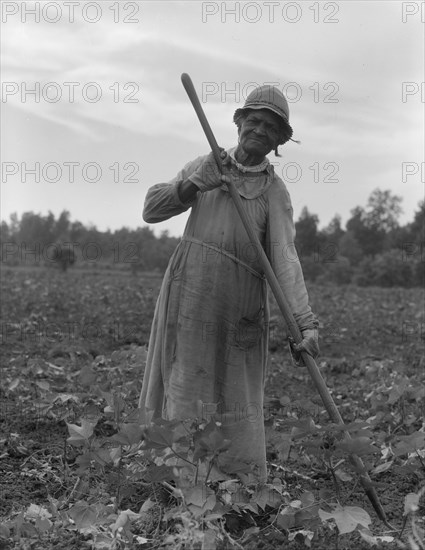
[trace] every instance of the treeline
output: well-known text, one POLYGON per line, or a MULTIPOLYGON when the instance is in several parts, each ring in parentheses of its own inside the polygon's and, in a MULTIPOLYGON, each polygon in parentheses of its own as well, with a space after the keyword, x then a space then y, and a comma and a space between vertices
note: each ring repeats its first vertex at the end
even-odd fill
POLYGON ((304 208, 296 224, 296 245, 306 279, 323 283, 347 284, 351 283, 363 286, 404 287, 424 286, 425 234, 425 208, 424 201, 420 202, 412 222, 402 227, 398 221, 402 211, 402 198, 391 194, 388 190, 374 189, 365 208, 358 206, 351 211, 351 216, 343 229, 340 216, 336 215, 326 228, 318 230, 319 218, 304 208))
POLYGON ((125 227, 115 231, 99 231, 95 226, 87 227, 78 221, 71 222, 69 211, 63 211, 56 220, 51 211, 46 217, 30 212, 24 213, 20 220, 15 213, 10 218, 10 223, 2 222, 1 235, 2 263, 10 266, 29 265, 56 267, 65 270, 74 264, 83 268, 109 268, 138 271, 165 271, 170 257, 180 239, 169 236, 166 230, 158 238, 148 226, 132 230, 125 227))
MULTIPOLYGON (((424 245, 425 209, 424 202, 420 203, 411 223, 401 226, 398 221, 402 211, 402 198, 387 191, 377 189, 372 192, 365 207, 358 206, 351 211, 351 216, 343 229, 340 216, 336 215, 327 227, 319 230, 319 218, 304 207, 296 223, 296 246, 307 280, 325 283, 412 287, 424 285, 424 245)), ((69 211, 63 211, 57 219, 51 212, 46 216, 29 212, 23 214, 20 220, 16 214, 10 217, 9 223, 1 222, 1 258, 4 266, 33 265, 58 267, 64 270, 75 264, 84 268, 100 267, 139 271, 152 271, 163 272, 179 240, 164 231, 158 238, 149 227, 141 227, 134 230, 123 228, 119 230, 102 232, 95 227, 87 227, 77 221, 71 221, 69 211)))

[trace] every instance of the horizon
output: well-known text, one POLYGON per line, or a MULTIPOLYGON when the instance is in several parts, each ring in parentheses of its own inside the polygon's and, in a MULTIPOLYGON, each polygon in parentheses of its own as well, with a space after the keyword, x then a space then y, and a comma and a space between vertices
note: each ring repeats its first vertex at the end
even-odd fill
MULTIPOLYGON (((160 236, 163 232, 167 232, 167 229, 163 229, 155 231, 157 224, 150 224, 145 222, 141 225, 133 227, 123 225, 123 226, 115 228, 100 228, 95 224, 85 223, 78 219, 74 219, 71 212, 68 211, 70 224, 80 222, 85 228, 89 230, 93 229, 102 233, 113 233, 122 230, 135 231, 139 229, 148 228, 152 230, 156 237, 160 236)), ((339 214, 337 212, 334 217, 325 224, 320 223, 320 217, 317 226, 318 232, 324 231, 337 216, 341 219, 341 228, 347 232, 346 225, 350 218, 349 218, 344 222, 339 214)), ((64 211, 61 212, 57 215, 52 212, 41 213, 39 212, 27 211, 22 214, 31 214, 45 218, 51 213, 54 215, 55 221, 57 221, 59 217, 64 211)), ((413 213, 412 219, 408 220, 404 223, 399 222, 398 227, 404 227, 412 223, 417 212, 419 212, 423 201, 419 201, 416 209, 413 213)), ((300 219, 304 208, 306 208, 310 216, 317 216, 317 212, 312 211, 307 205, 301 209, 297 218, 294 215, 294 223, 297 223, 300 219)), ((16 212, 11 214, 7 220, 2 219, 1 221, 7 223, 8 227, 11 222, 11 216, 17 214, 16 212)), ((351 212, 358 207, 365 209, 366 205, 355 205, 351 210, 351 212)), ((169 237, 174 237, 179 238, 183 235, 168 234, 169 237)), ((19 224, 21 221, 23 216, 18 216, 19 224)), ((403 205, 401 201, 401 209, 403 205)))

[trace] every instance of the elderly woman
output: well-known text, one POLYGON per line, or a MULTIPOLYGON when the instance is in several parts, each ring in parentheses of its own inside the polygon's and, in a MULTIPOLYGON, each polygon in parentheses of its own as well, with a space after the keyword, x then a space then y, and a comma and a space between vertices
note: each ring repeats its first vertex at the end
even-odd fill
POLYGON ((215 412, 223 427, 225 437, 231 440, 230 448, 223 456, 230 472, 233 463, 249 463, 252 471, 251 479, 264 482, 267 476, 264 425, 262 412, 265 373, 268 345, 268 323, 269 315, 266 283, 258 255, 247 235, 225 184, 231 179, 236 187, 287 299, 304 338, 299 347, 314 356, 318 354, 317 323, 311 310, 300 264, 294 252, 294 228, 291 201, 285 185, 275 173, 266 156, 292 137, 287 100, 278 89, 270 86, 260 86, 249 95, 243 108, 237 109, 233 117, 238 130, 238 145, 226 152, 222 151, 223 164, 219 171, 212 154, 190 161, 170 183, 161 183, 149 188, 144 207, 143 218, 148 223, 160 222, 191 209, 184 234, 168 265, 156 307, 149 345, 147 362, 139 404, 149 418, 184 419, 199 417, 202 402, 204 414, 215 412))

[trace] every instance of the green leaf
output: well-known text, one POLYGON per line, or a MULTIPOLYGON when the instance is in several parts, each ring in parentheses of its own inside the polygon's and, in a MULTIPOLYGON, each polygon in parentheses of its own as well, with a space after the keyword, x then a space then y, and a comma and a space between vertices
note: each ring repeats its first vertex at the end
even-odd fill
POLYGON ((113 463, 114 467, 118 466, 119 463, 121 459, 121 448, 119 447, 115 447, 117 448, 105 449, 106 450, 107 450, 109 454, 109 457, 113 463))
POLYGON ((81 426, 76 425, 67 423, 68 429, 71 436, 67 439, 70 443, 77 444, 82 444, 88 441, 88 440, 93 434, 94 428, 98 422, 91 422, 83 418, 81 420, 81 426))
POLYGON ((101 397, 105 400, 109 408, 113 409, 114 399, 114 397, 112 393, 103 391, 104 390, 99 390, 99 393, 101 397))
POLYGON ((77 403, 79 402, 79 397, 73 394, 63 393, 61 393, 56 395, 54 399, 54 403, 55 403, 59 400, 62 404, 63 403, 70 401, 77 403))
POLYGON ((231 441, 224 438, 222 431, 214 421, 210 421, 202 431, 195 433, 194 438, 195 448, 194 457, 194 461, 199 460, 209 455, 215 455, 228 449, 231 445, 231 441))
POLYGON ((101 418, 102 414, 99 408, 96 404, 92 403, 88 403, 88 404, 84 406, 84 410, 82 416, 86 419, 92 422, 96 421, 100 416, 101 418))
POLYGON ((36 527, 31 523, 27 522, 23 522, 21 526, 21 535, 24 537, 29 538, 36 537, 40 534, 37 531, 36 527))
POLYGON ((291 506, 287 506, 277 515, 276 522, 277 526, 281 528, 289 531, 291 529, 295 526, 295 510, 291 506))
POLYGON ((1 538, 5 539, 9 539, 10 535, 10 531, 8 527, 5 523, 0 523, 0 540, 1 538))
POLYGON ((216 550, 217 546, 216 541, 216 535, 215 531, 211 529, 208 529, 204 531, 203 537, 202 546, 201 550, 216 550))
POLYGON ((399 456, 411 453, 425 447, 425 433, 416 431, 411 434, 407 436, 398 436, 398 443, 393 446, 393 451, 395 456, 399 456))
POLYGON ((202 506, 198 506, 194 504, 188 504, 188 507, 191 512, 196 516, 194 517, 199 517, 203 515, 207 512, 213 510, 216 504, 216 497, 214 493, 213 492, 209 495, 208 495, 202 506))
POLYGON ((279 400, 280 405, 285 406, 290 404, 291 402, 291 398, 287 395, 285 394, 281 396, 279 400))
POLYGON ((370 471, 371 475, 377 475, 384 472, 388 470, 392 467, 394 461, 392 459, 391 461, 385 462, 377 466, 372 470, 370 471))
POLYGON ((270 506, 272 508, 277 508, 282 502, 282 497, 275 488, 271 485, 264 485, 259 487, 251 498, 251 501, 258 505, 264 511, 266 506, 270 506))
POLYGON ((30 505, 25 512, 25 518, 51 518, 52 514, 45 508, 41 506, 34 504, 30 504, 30 505))
POLYGON ((114 441, 122 445, 131 445, 139 443, 145 430, 145 428, 138 425, 134 423, 126 423, 121 425, 120 430, 118 433, 109 438, 112 441, 114 441))
POLYGON ((77 471, 77 475, 83 475, 86 470, 91 467, 91 462, 93 459, 92 453, 93 452, 89 451, 87 452, 82 454, 77 457, 75 461, 79 466, 78 470, 77 471))
POLYGON ((301 535, 303 538, 305 546, 310 547, 311 547, 311 542, 314 536, 315 532, 305 529, 299 529, 299 530, 289 533, 288 537, 288 541, 292 541, 296 539, 297 536, 301 535))
POLYGON ((332 499, 334 495, 333 491, 332 491, 329 489, 323 488, 319 490, 319 498, 324 501, 327 501, 332 499))
POLYGON ((315 501, 315 498, 312 492, 306 491, 300 495, 300 499, 303 507, 308 507, 313 505, 315 501))
POLYGON ((288 459, 292 444, 292 440, 291 435, 286 433, 281 433, 283 434, 278 434, 281 436, 281 440, 275 443, 275 447, 278 454, 280 462, 286 462, 288 459))
POLYGON ((419 508, 419 501, 420 495, 415 493, 410 493, 405 496, 404 505, 404 511, 403 515, 407 515, 407 514, 416 512, 419 508))
POLYGON ((53 524, 48 518, 44 518, 38 517, 37 519, 36 517, 35 525, 37 529, 40 533, 43 533, 49 530, 53 525, 53 524))
POLYGON ((392 387, 388 397, 388 404, 393 404, 399 400, 405 393, 409 385, 409 380, 405 378, 404 378, 392 387))
POLYGON ((380 450, 375 446, 373 444, 370 438, 362 436, 350 439, 346 439, 336 444, 336 448, 341 450, 349 454, 355 454, 361 456, 375 453, 380 450))
POLYGON ((9 391, 12 391, 17 388, 21 381, 21 379, 19 378, 15 378, 10 384, 8 388, 9 391))
POLYGON ((344 506, 337 505, 333 511, 329 513, 319 508, 319 516, 322 521, 334 520, 341 535, 342 534, 353 532, 359 524, 367 528, 371 521, 369 514, 363 508, 352 506, 344 506))
POLYGON ((93 526, 96 522, 97 516, 97 511, 95 507, 83 501, 79 501, 73 506, 72 506, 68 512, 69 516, 73 519, 77 528, 81 529, 93 526))
POLYGON ((82 386, 88 387, 94 384, 97 376, 95 372, 91 367, 90 365, 86 365, 80 370, 79 377, 79 381, 82 386))
POLYGON ((173 441, 173 431, 163 426, 154 425, 148 427, 144 432, 144 436, 145 444, 146 448, 163 449, 168 447, 172 447, 173 441))
POLYGON ((391 536, 374 536, 371 531, 367 529, 363 529, 359 528, 358 530, 362 538, 372 546, 379 546, 381 542, 385 542, 389 543, 394 542, 395 538, 391 536))
POLYGON ((353 479, 352 476, 343 470, 341 469, 337 469, 334 473, 337 478, 344 482, 348 482, 352 480, 353 479))
POLYGON ((237 489, 231 496, 231 503, 241 507, 242 508, 244 507, 252 501, 248 492, 245 488, 240 486, 237 489))
POLYGON ((257 504, 255 503, 251 503, 243 505, 243 509, 246 510, 248 510, 258 515, 259 514, 259 510, 257 504))
POLYGON ((140 518, 139 514, 135 513, 129 509, 128 509, 124 511, 121 511, 117 519, 114 524, 111 525, 111 529, 114 534, 120 527, 124 528, 130 521, 140 518))
POLYGON ((113 459, 111 455, 111 451, 116 449, 100 448, 92 452, 92 459, 101 466, 105 466, 106 464, 111 463, 113 459))
POLYGON ((295 526, 299 528, 304 527, 312 527, 315 523, 318 527, 319 522, 319 518, 318 514, 319 506, 317 505, 313 505, 302 509, 295 512, 295 526))
MULTIPOLYGON (((319 430, 311 417, 308 417, 294 422, 290 421, 293 426, 291 433, 292 439, 298 439, 315 433, 319 430)), ((287 424, 287 422, 284 423, 287 424)))
POLYGON ((209 490, 207 486, 203 484, 197 484, 199 485, 182 490, 185 497, 186 502, 189 504, 193 504, 199 507, 203 507, 207 499, 210 494, 214 494, 212 490, 209 490))
POLYGON ((310 400, 306 398, 307 399, 304 399, 293 401, 291 406, 294 410, 298 408, 309 413, 314 416, 316 416, 320 414, 323 410, 323 406, 314 403, 310 400))
POLYGON ((139 425, 144 425, 147 423, 144 411, 145 410, 140 408, 136 408, 128 412, 126 419, 126 423, 135 423, 139 425))
POLYGON ((97 550, 109 550, 115 547, 115 539, 111 538, 110 536, 103 533, 96 533, 94 534, 95 538, 93 544, 94 549, 97 550))
POLYGON ((31 504, 25 512, 25 518, 35 519, 35 525, 37 530, 41 533, 43 533, 51 528, 53 524, 50 520, 52 514, 45 508, 41 506, 35 504, 31 504))
POLYGON ((148 512, 150 509, 156 505, 156 503, 149 498, 143 503, 139 511, 139 513, 145 512, 148 512))
POLYGON ((174 480, 174 472, 172 467, 164 464, 159 466, 155 465, 150 466, 146 471, 146 475, 147 479, 151 482, 158 482, 166 480, 174 480))

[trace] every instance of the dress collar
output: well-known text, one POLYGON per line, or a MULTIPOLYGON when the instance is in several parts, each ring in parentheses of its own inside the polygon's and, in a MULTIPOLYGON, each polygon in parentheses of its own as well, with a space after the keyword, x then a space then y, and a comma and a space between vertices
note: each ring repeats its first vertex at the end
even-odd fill
POLYGON ((234 147, 228 151, 229 156, 231 157, 234 162, 234 163, 239 170, 240 171, 244 173, 249 172, 262 172, 267 169, 268 165, 270 164, 268 158, 267 160, 267 156, 260 164, 253 166, 245 166, 241 164, 237 161, 235 157, 235 153, 236 147, 234 147))
MULTIPOLYGON (((259 165, 256 166, 246 167, 235 161, 234 154, 236 147, 233 148, 226 151, 239 170, 244 173, 249 172, 253 172, 257 173, 257 176, 243 177, 239 179, 235 186, 239 194, 246 199, 255 199, 264 194, 270 186, 274 178, 274 168, 267 158, 259 165), (243 171, 240 167, 244 168, 243 171)), ((222 184, 221 189, 228 192, 227 184, 222 184)))

